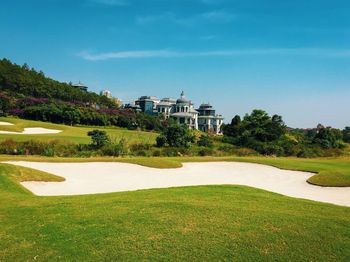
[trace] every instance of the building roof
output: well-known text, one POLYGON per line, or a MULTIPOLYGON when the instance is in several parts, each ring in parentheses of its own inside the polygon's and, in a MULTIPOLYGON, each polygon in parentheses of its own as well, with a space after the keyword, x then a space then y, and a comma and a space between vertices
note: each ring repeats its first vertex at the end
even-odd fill
POLYGON ((79 81, 77 84, 73 84, 72 86, 77 87, 86 87, 86 85, 85 85, 79 81))
POLYGON ((186 99, 185 94, 184 96, 184 91, 182 91, 182 92, 179 99, 177 99, 176 103, 190 103, 190 101, 186 99))
POLYGON ((211 105, 208 103, 204 103, 200 105, 199 109, 204 110, 214 110, 212 105, 211 105))
POLYGON ((156 97, 154 96, 143 96, 139 97, 138 101, 151 101, 156 102, 154 101, 158 101, 160 100, 156 97))

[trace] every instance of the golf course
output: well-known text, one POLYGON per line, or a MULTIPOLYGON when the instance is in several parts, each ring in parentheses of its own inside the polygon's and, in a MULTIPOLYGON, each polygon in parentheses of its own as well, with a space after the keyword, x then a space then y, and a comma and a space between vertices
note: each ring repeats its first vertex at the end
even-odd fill
POLYGON ((111 262, 115 261, 208 262, 215 261, 254 262, 350 262, 350 18, 350 1, 309 1, 159 0, 39 0, 33 1, 1 0, 0 16, 0 262, 111 262))
MULTIPOLYGON (((0 155, 0 163, 1 235, 0 250, 0 261, 50 261, 54 260, 71 261, 108 261, 117 258, 121 260, 215 260, 219 258, 223 260, 296 261, 348 261, 350 257, 350 207, 325 203, 278 194, 256 188, 239 185, 225 185, 219 184, 137 190, 122 192, 68 196, 38 196, 22 186, 21 182, 34 181, 61 183, 65 181, 64 177, 22 166, 14 165, 17 161, 48 163, 103 163, 118 162, 165 170, 176 170, 189 163, 207 162, 230 163, 253 163, 265 166, 271 166, 285 170, 305 171, 313 173, 305 184, 314 184, 313 188, 323 186, 348 190, 350 185, 350 161, 349 157, 307 159, 282 157, 239 157, 235 156, 221 157, 93 157, 87 158, 65 157, 49 157, 30 155, 0 155), (3 163, 14 160, 13 164, 3 163)), ((95 127, 74 127, 2 117, 0 121, 14 124, 0 126, 0 130, 20 132, 29 127, 44 128, 63 131, 55 134, 0 134, 1 142, 9 138, 18 141, 31 139, 44 140, 64 140, 74 143, 89 143, 89 137, 85 134, 95 127)), ((135 141, 154 141, 157 133, 125 130, 118 128, 104 128, 109 134, 135 141)))

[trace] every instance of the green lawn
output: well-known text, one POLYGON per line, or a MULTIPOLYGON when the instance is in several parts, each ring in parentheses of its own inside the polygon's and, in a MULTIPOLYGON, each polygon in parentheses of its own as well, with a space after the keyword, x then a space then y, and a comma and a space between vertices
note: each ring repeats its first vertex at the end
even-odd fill
POLYGON ((63 130, 63 132, 56 134, 34 135, 28 135, 0 134, 0 141, 11 138, 17 141, 23 141, 31 139, 44 140, 52 140, 57 139, 64 140, 76 143, 88 143, 92 140, 86 135, 88 131, 95 129, 105 130, 109 134, 112 139, 121 140, 119 139, 124 138, 130 143, 142 142, 147 143, 155 143, 155 139, 158 134, 151 132, 133 131, 125 129, 114 127, 92 127, 82 126, 74 127, 63 125, 49 123, 47 122, 33 121, 7 117, 0 117, 0 121, 9 122, 15 124, 12 126, 0 126, 0 130, 7 131, 12 131, 19 132, 23 131, 23 128, 30 127, 41 127, 45 128, 63 130))
POLYGON ((117 260, 132 261, 139 260, 206 261, 213 260, 248 261, 350 261, 350 208, 304 200, 295 199, 264 191, 241 186, 209 186, 148 190, 120 193, 67 197, 38 197, 33 195, 18 184, 19 181, 36 179, 58 181, 59 177, 52 177, 48 174, 9 165, 0 164, 0 261, 113 261, 117 260))

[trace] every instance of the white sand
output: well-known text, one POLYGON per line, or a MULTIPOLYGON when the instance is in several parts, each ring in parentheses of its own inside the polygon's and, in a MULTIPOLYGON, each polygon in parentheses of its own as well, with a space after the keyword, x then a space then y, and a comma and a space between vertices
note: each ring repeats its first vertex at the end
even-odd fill
POLYGON ((40 134, 54 134, 62 132, 62 130, 49 129, 45 128, 37 127, 33 127, 35 128, 24 128, 24 131, 20 132, 5 131, 1 131, 0 129, 0 134, 16 134, 23 135, 40 134))
POLYGON ((14 124, 8 122, 4 122, 0 121, 0 126, 10 126, 14 124))
POLYGON ((184 186, 209 185, 231 184, 244 185, 282 194, 288 196, 347 206, 350 206, 350 188, 340 188, 322 187, 310 185, 306 181, 313 173, 283 170, 269 166, 248 163, 228 162, 193 163, 185 163, 182 168, 174 169, 161 169, 149 168, 133 164, 119 163, 104 163, 100 162, 88 163, 47 163, 16 161, 11 161, 7 163, 36 169, 60 176, 67 180, 63 182, 24 182, 21 184, 37 195, 46 196, 89 194, 115 192, 144 189, 184 186))

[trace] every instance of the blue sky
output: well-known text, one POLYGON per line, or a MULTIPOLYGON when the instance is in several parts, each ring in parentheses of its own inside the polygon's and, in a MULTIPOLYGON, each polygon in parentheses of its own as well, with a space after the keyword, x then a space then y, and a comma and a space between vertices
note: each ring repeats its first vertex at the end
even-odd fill
POLYGON ((311 127, 321 123, 341 128, 350 124, 350 2, 345 0, 230 0, 45 0, 2 0, 0 4, 0 57, 6 57, 19 64, 26 62, 31 66, 44 71, 48 76, 62 81, 83 82, 93 91, 108 89, 115 95, 128 102, 142 95, 177 98, 182 90, 197 105, 203 102, 210 102, 229 121, 236 114, 242 115, 257 107, 272 113, 281 114, 288 125, 295 127, 311 127))

